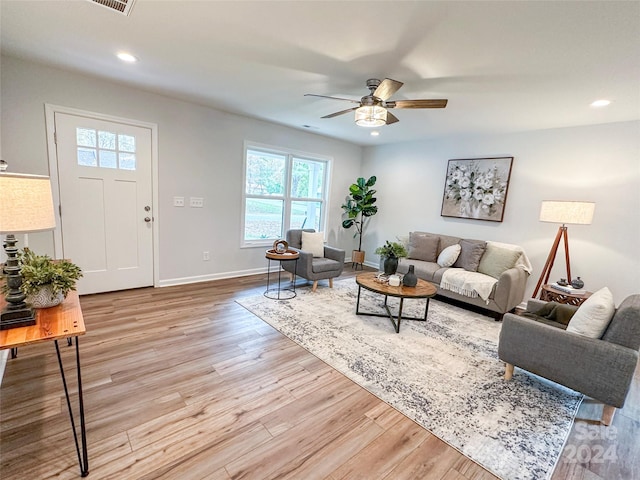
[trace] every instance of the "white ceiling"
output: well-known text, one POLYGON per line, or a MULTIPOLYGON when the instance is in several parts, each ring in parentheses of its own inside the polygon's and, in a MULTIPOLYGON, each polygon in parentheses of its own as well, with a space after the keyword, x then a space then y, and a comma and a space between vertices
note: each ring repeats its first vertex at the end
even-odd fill
POLYGON ((129 18, 85 0, 47 1, 1 0, 1 47, 4 54, 30 59, 105 78, 224 110, 303 129, 307 124, 313 132, 365 145, 427 139, 448 135, 520 131, 640 119, 640 1, 615 2, 557 1, 553 2, 413 1, 183 1, 137 0, 129 18), (367 93, 366 79, 389 77, 406 83, 391 99, 449 98, 447 109, 392 111, 401 122, 380 128, 380 137, 370 137, 370 129, 355 126, 352 113, 326 120, 319 117, 350 107, 350 103, 302 96, 311 93, 358 99, 367 93), (134 66, 122 63, 113 55, 123 49, 140 58, 134 66), (597 109, 588 105, 601 97, 613 101, 609 107, 597 109))

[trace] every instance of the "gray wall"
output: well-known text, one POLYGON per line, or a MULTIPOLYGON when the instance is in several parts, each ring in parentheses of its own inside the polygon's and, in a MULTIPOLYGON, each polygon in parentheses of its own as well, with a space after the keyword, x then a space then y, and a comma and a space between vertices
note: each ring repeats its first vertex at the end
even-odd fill
MULTIPOLYGON (((159 140, 159 204, 155 210, 159 224, 160 284, 167 284, 239 275, 266 269, 265 248, 240 248, 241 226, 241 204, 243 181, 243 141, 248 140, 333 157, 328 217, 327 236, 330 243, 351 250, 353 237, 340 227, 342 211, 340 207, 349 186, 361 171, 362 147, 283 126, 227 113, 118 84, 9 57, 3 55, 1 66, 2 107, 1 118, 2 155, 14 172, 49 174, 45 128, 44 104, 48 103, 158 124, 159 140), (204 209, 176 208, 171 205, 174 195, 205 197, 204 209), (211 253, 211 261, 203 262, 201 253, 206 250, 211 253)), ((29 235, 29 244, 39 252, 53 254, 52 233, 41 233, 29 235)))
MULTIPOLYGON (((363 173, 378 175, 379 214, 373 218, 365 242, 366 250, 371 252, 385 241, 418 230, 518 244, 524 247, 534 267, 528 286, 528 295, 534 289, 559 225, 538 221, 541 200, 580 200, 597 202, 592 225, 568 225, 572 276, 582 276, 588 290, 594 291, 604 286, 609 286, 618 304, 627 295, 640 291, 640 121, 591 126, 556 129, 490 136, 462 136, 434 141, 399 144, 365 149, 363 173), (441 217, 441 205, 448 159, 485 157, 513 155, 514 159, 503 223, 441 217)), ((563 249, 561 245, 550 279, 555 280, 566 276, 563 249)))

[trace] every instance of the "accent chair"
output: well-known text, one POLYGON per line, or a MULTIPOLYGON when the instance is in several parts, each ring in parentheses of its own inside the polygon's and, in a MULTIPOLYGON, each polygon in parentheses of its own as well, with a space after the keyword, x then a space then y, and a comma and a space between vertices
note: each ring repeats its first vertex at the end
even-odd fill
MULTIPOLYGON (((609 426, 617 408, 623 408, 638 363, 640 344, 640 293, 628 297, 619 305, 601 338, 592 338, 565 330, 566 326, 543 320, 541 321, 509 313, 505 314, 499 340, 498 355, 506 364, 505 379, 510 381, 516 366, 584 394, 604 404, 601 423, 609 426)), ((528 303, 527 312, 540 312, 547 303, 532 298, 528 303)))
MULTIPOLYGON (((345 251, 334 247, 324 245, 324 257, 314 257, 312 253, 302 250, 302 232, 315 232, 314 229, 294 229, 286 232, 286 240, 290 249, 294 249, 300 253, 295 274, 313 282, 312 292, 316 291, 319 280, 328 279, 330 288, 333 288, 333 278, 340 276, 343 270, 345 257, 345 251)), ((282 268, 293 275, 294 273, 295 262, 282 262, 282 268)))

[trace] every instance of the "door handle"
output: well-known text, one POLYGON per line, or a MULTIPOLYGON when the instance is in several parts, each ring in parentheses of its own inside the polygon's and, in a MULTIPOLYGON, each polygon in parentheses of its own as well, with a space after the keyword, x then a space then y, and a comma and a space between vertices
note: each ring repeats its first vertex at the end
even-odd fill
POLYGON ((144 221, 148 223, 151 222, 151 218, 150 217, 146 217, 145 216, 144 221))

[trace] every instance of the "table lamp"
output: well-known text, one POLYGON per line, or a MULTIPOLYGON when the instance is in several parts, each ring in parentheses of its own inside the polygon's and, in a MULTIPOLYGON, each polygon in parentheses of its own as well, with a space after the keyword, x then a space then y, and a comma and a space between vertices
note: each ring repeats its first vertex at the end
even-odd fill
POLYGON ((569 201, 543 201, 541 207, 539 220, 543 222, 561 223, 541 274, 532 296, 535 298, 542 284, 547 284, 553 265, 561 238, 564 238, 564 245, 567 277, 567 281, 571 283, 570 261, 568 239, 568 232, 566 224, 583 224, 587 225, 592 223, 595 207, 595 203, 591 202, 569 201))
POLYGON ((2 203, 0 210, 0 234, 7 234, 4 245, 7 258, 4 268, 4 276, 7 288, 6 300, 7 304, 0 314, 0 330, 32 325, 36 323, 33 310, 25 302, 26 295, 20 290, 22 279, 18 260, 15 234, 52 230, 56 227, 53 205, 50 177, 33 175, 6 173, 0 173, 0 199, 2 203))

